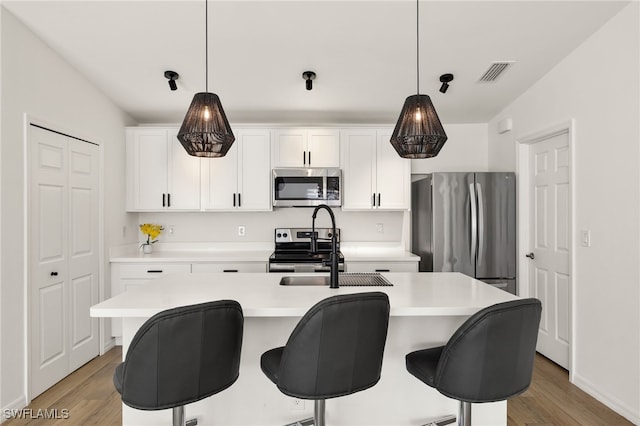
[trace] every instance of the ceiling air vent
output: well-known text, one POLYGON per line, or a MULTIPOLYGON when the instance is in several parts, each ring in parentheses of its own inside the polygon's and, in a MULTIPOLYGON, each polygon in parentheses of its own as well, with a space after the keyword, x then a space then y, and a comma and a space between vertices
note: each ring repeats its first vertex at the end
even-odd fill
POLYGON ((482 82, 493 82, 501 75, 511 66, 516 62, 512 61, 502 61, 500 62, 493 62, 487 70, 478 81, 482 82))

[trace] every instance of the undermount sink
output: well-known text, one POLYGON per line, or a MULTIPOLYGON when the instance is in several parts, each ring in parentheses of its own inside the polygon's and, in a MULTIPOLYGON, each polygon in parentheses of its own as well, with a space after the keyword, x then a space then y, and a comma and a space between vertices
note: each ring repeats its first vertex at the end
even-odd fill
MULTIPOLYGON (((385 277, 378 273, 341 273, 338 275, 339 285, 342 286, 393 286, 385 277)), ((304 275, 302 276, 288 276, 282 277, 279 284, 285 286, 329 286, 330 282, 330 277, 325 275, 316 275, 310 276, 304 275)))

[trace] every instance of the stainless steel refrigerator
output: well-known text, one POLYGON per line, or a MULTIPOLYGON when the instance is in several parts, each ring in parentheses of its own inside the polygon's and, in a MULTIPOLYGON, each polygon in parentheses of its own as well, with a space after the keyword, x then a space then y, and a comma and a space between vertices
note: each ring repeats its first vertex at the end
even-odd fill
POLYGON ((514 173, 432 173, 412 182, 412 252, 420 257, 419 268, 420 272, 443 271, 461 272, 516 295, 516 192, 514 173))

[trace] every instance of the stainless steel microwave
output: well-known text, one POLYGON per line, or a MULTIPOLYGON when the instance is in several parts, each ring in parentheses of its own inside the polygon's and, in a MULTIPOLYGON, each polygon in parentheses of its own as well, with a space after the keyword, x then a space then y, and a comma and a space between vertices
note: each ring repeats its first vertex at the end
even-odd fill
POLYGON ((330 206, 341 206, 341 193, 342 189, 341 178, 341 170, 338 168, 282 168, 278 169, 273 169, 273 194, 272 199, 274 207, 305 207, 316 206, 322 204, 326 204, 330 206))

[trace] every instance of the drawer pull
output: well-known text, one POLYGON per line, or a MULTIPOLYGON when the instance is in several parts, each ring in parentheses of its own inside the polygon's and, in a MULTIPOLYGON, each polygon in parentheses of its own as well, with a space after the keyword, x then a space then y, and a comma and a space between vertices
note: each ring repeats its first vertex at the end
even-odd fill
POLYGON ((147 273, 161 273, 164 271, 162 270, 147 270, 147 273))
POLYGON ((49 274, 52 276, 58 276, 58 272, 54 271, 49 274))
POLYGON ((375 272, 390 272, 390 269, 375 269, 375 272))
POLYGON ((232 273, 236 273, 239 271, 236 269, 223 269, 223 272, 227 273, 228 272, 232 273))

